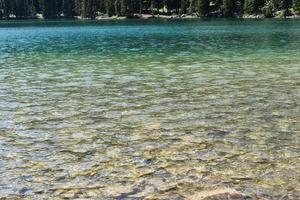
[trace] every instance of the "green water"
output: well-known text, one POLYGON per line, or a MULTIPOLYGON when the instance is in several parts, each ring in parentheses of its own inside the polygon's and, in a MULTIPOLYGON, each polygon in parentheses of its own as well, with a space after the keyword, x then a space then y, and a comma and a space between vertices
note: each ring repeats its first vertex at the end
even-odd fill
POLYGON ((188 199, 204 191, 232 188, 245 194, 254 199, 300 199, 300 20, 226 20, 130 21, 85 22, 63 21, 0 21, 0 198, 23 199, 59 199, 63 198, 100 199, 188 199))

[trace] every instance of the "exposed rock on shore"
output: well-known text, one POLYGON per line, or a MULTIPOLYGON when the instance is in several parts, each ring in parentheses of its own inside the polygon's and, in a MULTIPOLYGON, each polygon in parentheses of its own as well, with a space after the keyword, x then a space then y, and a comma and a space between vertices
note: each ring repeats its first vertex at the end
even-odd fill
MULTIPOLYGON (((150 14, 140 14, 136 13, 128 17, 124 16, 112 16, 102 15, 95 17, 95 20, 120 20, 133 18, 140 19, 199 19, 203 18, 199 16, 195 13, 189 14, 176 15, 158 14, 154 15, 150 14)), ((263 14, 251 15, 246 14, 242 15, 238 14, 240 15, 235 15, 234 18, 253 19, 261 19, 266 18, 263 14)), ((285 16, 284 18, 293 19, 299 19, 300 15, 293 15, 289 16, 285 16)), ((90 18, 83 18, 80 16, 74 16, 74 19, 81 20, 93 20, 90 18)), ((37 19, 44 19, 43 15, 42 14, 38 14, 34 17, 37 19)), ((274 18, 281 18, 283 17, 277 16, 273 17, 274 18)), ((215 16, 217 18, 223 18, 220 16, 215 16)), ((215 17, 213 16, 212 16, 213 19, 215 17)), ((13 18, 14 16, 10 17, 13 18)))
POLYGON ((290 16, 286 16, 286 18, 293 19, 300 19, 300 15, 294 15, 290 16))
POLYGON ((99 20, 105 20, 109 19, 120 20, 127 19, 127 17, 123 16, 110 16, 112 17, 104 16, 98 16, 94 19, 99 20))
POLYGON ((261 14, 256 15, 252 15, 244 14, 242 17, 242 18, 247 19, 260 19, 265 18, 265 16, 261 14))
MULTIPOLYGON (((158 14, 154 15, 150 14, 133 14, 132 16, 128 17, 110 16, 112 17, 105 16, 107 15, 98 16, 94 19, 98 20, 113 19, 127 19, 131 18, 142 19, 193 19, 200 18, 199 16, 194 13, 190 15, 185 14, 181 15, 170 15, 158 14)), ((77 17, 77 19, 80 19, 80 17, 77 17)))

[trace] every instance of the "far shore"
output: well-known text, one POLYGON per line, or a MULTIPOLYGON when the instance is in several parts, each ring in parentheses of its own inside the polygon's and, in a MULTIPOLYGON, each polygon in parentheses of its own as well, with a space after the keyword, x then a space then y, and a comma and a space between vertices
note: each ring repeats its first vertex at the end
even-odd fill
MULTIPOLYGON (((123 17, 113 16, 109 17, 105 16, 99 16, 95 18, 95 20, 99 20, 116 19, 132 19, 130 18, 137 19, 216 19, 214 18, 224 19, 228 18, 228 19, 232 18, 235 19, 262 19, 266 18, 265 16, 260 14, 256 15, 248 15, 246 14, 242 15, 238 15, 231 17, 214 16, 206 17, 202 17, 195 14, 187 15, 188 14, 178 15, 170 15, 158 14, 154 15, 148 14, 135 14, 130 17, 126 17, 122 16, 123 17)), ((300 18, 300 15, 290 15, 292 16, 278 17, 271 17, 274 18, 278 18, 282 19, 287 18, 287 19, 296 18, 300 18)), ((83 19, 79 17, 78 17, 77 19, 83 19)))
MULTIPOLYGON (((194 13, 190 15, 185 14, 181 15, 176 15, 156 14, 155 15, 149 14, 134 14, 130 16, 126 17, 127 16, 105 16, 107 15, 98 16, 94 18, 83 18, 80 16, 74 16, 74 18, 66 18, 62 17, 54 18, 55 19, 65 19, 86 20, 119 20, 136 19, 140 19, 144 20, 151 19, 261 19, 268 18, 261 14, 253 15, 246 15, 248 14, 240 15, 236 15, 232 17, 215 16, 201 17, 194 13)), ((12 16, 11 18, 7 19, 0 19, 1 20, 22 20, 33 19, 44 20, 43 16, 39 14, 35 17, 29 17, 23 18, 12 16)), ((281 19, 300 19, 300 15, 290 15, 292 16, 278 17, 280 16, 271 17, 270 19, 278 18, 281 19)))

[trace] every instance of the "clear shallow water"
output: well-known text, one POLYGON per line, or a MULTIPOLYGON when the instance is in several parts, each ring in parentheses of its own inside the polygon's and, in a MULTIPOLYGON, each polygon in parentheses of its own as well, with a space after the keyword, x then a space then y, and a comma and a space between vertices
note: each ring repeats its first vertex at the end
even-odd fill
POLYGON ((135 199, 189 199, 203 191, 224 188, 233 188, 255 199, 300 199, 300 193, 300 47, 300 20, 214 20, 206 21, 177 21, 74 22, 66 21, 33 22, 29 21, 0 21, 0 197, 37 199, 46 198, 135 199))

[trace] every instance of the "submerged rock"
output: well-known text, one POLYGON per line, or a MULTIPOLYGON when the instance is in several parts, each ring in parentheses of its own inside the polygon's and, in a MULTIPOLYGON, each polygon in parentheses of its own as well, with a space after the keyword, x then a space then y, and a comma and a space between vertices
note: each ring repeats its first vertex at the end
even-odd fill
POLYGON ((26 187, 24 187, 18 192, 23 195, 24 194, 29 191, 31 190, 26 187))
POLYGON ((229 134, 230 134, 230 132, 221 130, 217 130, 210 132, 207 134, 209 137, 218 138, 222 138, 229 134))
POLYGON ((252 198, 248 196, 237 191, 233 189, 229 189, 229 188, 227 189, 219 189, 210 191, 206 191, 200 192, 195 194, 188 199, 192 200, 249 200, 252 198))

